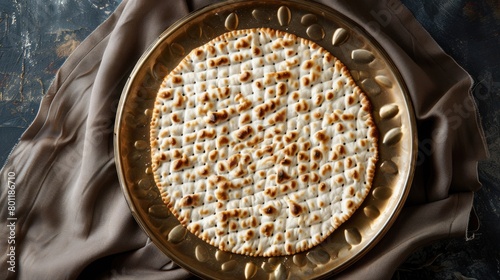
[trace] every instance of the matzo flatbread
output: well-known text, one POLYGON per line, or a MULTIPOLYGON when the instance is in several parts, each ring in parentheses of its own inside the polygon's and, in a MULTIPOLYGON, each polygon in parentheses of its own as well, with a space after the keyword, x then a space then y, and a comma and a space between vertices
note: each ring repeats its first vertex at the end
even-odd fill
POLYGON ((188 230, 207 242, 225 251, 255 256, 275 256, 292 254, 306 250, 320 243, 353 214, 367 196, 374 176, 377 157, 377 131, 371 115, 371 106, 366 96, 356 85, 345 66, 331 54, 313 42, 285 32, 268 29, 249 29, 226 33, 195 49, 164 79, 156 99, 151 124, 151 153, 154 178, 164 201, 171 211, 188 230))

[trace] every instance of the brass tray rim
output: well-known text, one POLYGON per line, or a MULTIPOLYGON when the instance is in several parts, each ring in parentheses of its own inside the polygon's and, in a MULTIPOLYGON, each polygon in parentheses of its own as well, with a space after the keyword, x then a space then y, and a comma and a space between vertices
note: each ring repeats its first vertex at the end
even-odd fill
MULTIPOLYGON (((385 62, 389 64, 392 71, 401 88, 402 97, 407 105, 406 109, 410 125, 409 127, 411 136, 410 138, 411 154, 407 176, 403 180, 407 183, 399 201, 382 228, 371 241, 352 257, 347 261, 328 273, 313 278, 318 279, 336 274, 346 269, 365 255, 380 241, 391 228, 401 211, 409 194, 414 175, 418 149, 417 126, 412 101, 405 81, 398 68, 385 50, 380 44, 376 38, 371 35, 368 31, 353 20, 335 9, 319 2, 311 1, 304 2, 299 0, 279 0, 275 2, 286 3, 292 3, 300 5, 308 5, 318 9, 327 9, 327 13, 333 14, 345 22, 352 26, 374 45, 384 58, 385 62)), ((141 228, 156 246, 167 256, 175 262, 195 275, 203 278, 208 276, 200 271, 192 269, 187 265, 176 255, 162 246, 157 246, 163 242, 155 236, 155 232, 149 227, 142 217, 132 199, 133 198, 127 185, 124 168, 120 154, 119 144, 121 140, 120 128, 123 120, 123 111, 128 93, 131 89, 133 81, 155 49, 159 47, 167 37, 183 26, 187 22, 208 11, 216 9, 228 4, 235 4, 249 1, 245 0, 226 0, 206 6, 192 12, 176 21, 162 32, 154 41, 143 53, 128 77, 120 97, 115 121, 113 142, 114 146, 114 157, 120 185, 132 215, 141 228)), ((267 2, 264 0, 258 0, 254 2, 267 2)))

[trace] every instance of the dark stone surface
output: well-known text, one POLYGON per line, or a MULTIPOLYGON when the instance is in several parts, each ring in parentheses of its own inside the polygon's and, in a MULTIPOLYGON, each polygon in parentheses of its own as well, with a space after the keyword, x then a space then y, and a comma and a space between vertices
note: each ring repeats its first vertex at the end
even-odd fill
POLYGON ((496 0, 467 1, 463 0, 425 1, 403 0, 402 2, 411 10, 417 19, 445 51, 459 63, 471 75, 475 82, 472 92, 478 107, 490 155, 489 159, 479 163, 478 171, 483 187, 475 195, 474 206, 481 224, 479 229, 475 234, 475 239, 467 242, 463 239, 455 240, 445 240, 421 249, 414 253, 394 276, 395 279, 500 279, 500 187, 498 183, 500 179, 500 77, 500 2, 496 0))
POLYGON ((34 118, 38 111, 40 101, 54 77, 56 72, 74 48, 113 12, 116 7, 121 1, 117 0, 87 0, 83 1, 69 0, 49 0, 45 1, 25 0, 0 0, 0 147, 0 166, 3 166, 6 159, 12 148, 34 118))
MULTIPOLYGON (((396 272, 393 279, 500 279, 500 188, 498 184, 500 177, 500 126, 499 122, 500 104, 500 2, 496 0, 481 0, 477 1, 455 0, 433 1, 402 0, 441 47, 471 74, 475 81, 473 92, 479 109, 491 157, 479 165, 479 172, 483 187, 476 195, 474 203, 481 225, 473 240, 458 239, 441 241, 423 248, 414 253, 396 272)), ((57 70, 75 47, 112 13, 120 1, 116 0, 56 0, 39 1, 31 0, 0 0, 0 167, 4 163, 12 148, 36 115, 41 99, 52 81, 57 70)))

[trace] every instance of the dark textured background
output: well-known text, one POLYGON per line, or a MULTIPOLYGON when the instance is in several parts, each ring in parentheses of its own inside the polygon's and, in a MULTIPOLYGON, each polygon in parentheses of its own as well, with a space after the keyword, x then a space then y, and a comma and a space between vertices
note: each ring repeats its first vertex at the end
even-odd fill
MULTIPOLYGON (((426 1, 402 0, 441 47, 471 74, 475 81, 473 94, 477 102, 491 158, 479 164, 479 172, 483 187, 476 195, 474 203, 481 225, 473 240, 467 242, 463 239, 444 240, 421 249, 414 253, 396 272, 393 279, 500 279, 500 187, 498 183, 500 179, 500 124, 498 119, 500 114, 500 0, 480 0, 476 1, 456 0, 426 1)), ((110 15, 121 0, 0 0, 0 167, 4 163, 14 145, 35 117, 41 100, 59 67, 79 43, 110 15)), ((457 114, 466 113, 457 108, 457 114)))

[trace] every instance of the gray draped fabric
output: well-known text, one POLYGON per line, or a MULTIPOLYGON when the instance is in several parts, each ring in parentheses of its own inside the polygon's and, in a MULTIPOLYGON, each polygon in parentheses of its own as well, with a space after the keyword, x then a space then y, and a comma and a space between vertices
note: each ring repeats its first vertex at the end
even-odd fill
MULTIPOLYGON (((125 81, 138 58, 163 30, 182 16, 208 3, 208 1, 171 1, 125 0, 109 18, 80 45, 62 66, 42 101, 38 115, 20 140, 0 173, 1 200, 0 217, 6 223, 8 216, 6 187, 9 172, 16 173, 16 274, 8 271, 7 241, 0 242, 0 278, 39 279, 89 279, 108 278, 131 279, 184 279, 192 276, 174 264, 153 245, 132 217, 118 182, 113 155, 113 127, 117 103, 125 81)), ((426 146, 421 151, 415 177, 409 198, 400 216, 384 238, 365 256, 338 276, 345 279, 388 279, 408 254, 420 246, 442 238, 465 237, 474 193, 480 186, 477 175, 477 161, 487 157, 485 145, 474 102, 470 94, 471 80, 468 74, 447 55, 439 47, 398 0, 380 1, 321 1, 321 2, 342 12, 368 30, 380 43, 395 62, 407 84, 414 105, 420 140, 426 146), (473 113, 464 118, 449 113, 457 103, 473 113)), ((10 234, 6 225, 0 228, 2 239, 10 234)))

